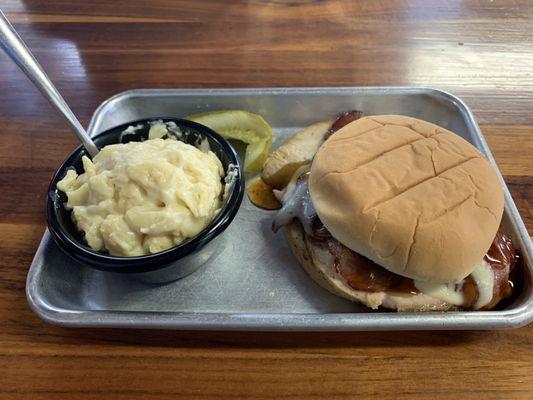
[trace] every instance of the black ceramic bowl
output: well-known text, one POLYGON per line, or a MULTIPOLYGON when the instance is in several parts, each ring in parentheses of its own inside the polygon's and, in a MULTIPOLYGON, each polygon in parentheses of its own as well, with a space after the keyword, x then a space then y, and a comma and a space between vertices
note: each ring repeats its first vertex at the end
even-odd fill
POLYGON ((97 269, 111 272, 132 274, 148 281, 161 282, 180 278, 194 271, 207 261, 215 251, 214 239, 227 228, 235 216, 242 201, 244 190, 244 180, 239 159, 233 147, 221 136, 207 127, 191 121, 173 118, 154 118, 134 121, 112 128, 98 135, 93 140, 101 149, 104 145, 147 140, 150 123, 154 121, 173 122, 179 127, 182 133, 180 140, 196 146, 201 140, 207 139, 211 149, 221 161, 225 171, 232 165, 235 170, 228 195, 224 199, 221 211, 207 227, 196 236, 176 246, 162 252, 145 256, 129 257, 114 256, 93 250, 84 242, 83 235, 76 227, 71 218, 71 212, 65 209, 64 204, 67 200, 66 195, 57 189, 57 184, 65 175, 68 169, 75 168, 78 174, 84 173, 81 157, 88 154, 81 145, 64 161, 55 174, 50 184, 47 198, 46 211, 48 227, 54 239, 62 250, 78 261, 97 269), (130 126, 139 126, 133 134, 124 135, 123 131, 130 126))

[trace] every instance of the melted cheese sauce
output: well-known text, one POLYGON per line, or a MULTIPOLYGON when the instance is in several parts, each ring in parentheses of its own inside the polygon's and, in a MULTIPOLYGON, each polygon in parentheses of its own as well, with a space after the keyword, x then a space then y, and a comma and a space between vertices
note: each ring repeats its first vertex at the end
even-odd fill
MULTIPOLYGON (((444 301, 451 304, 460 306, 465 304, 465 297, 462 291, 462 282, 457 283, 437 283, 418 281, 414 280, 415 287, 423 293, 427 295, 444 301)), ((492 300, 494 283, 494 273, 488 264, 483 260, 474 270, 470 275, 476 284, 478 291, 478 297, 476 302, 472 308, 479 309, 486 305, 492 300)))
POLYGON ((488 304, 492 300, 494 287, 494 274, 490 266, 484 261, 482 261, 471 274, 471 276, 476 283, 478 290, 479 295, 477 300, 474 305, 474 309, 478 309, 488 304))
POLYGON ((312 224, 313 220, 316 216, 316 212, 311 201, 308 188, 308 179, 298 179, 293 188, 288 187, 291 191, 284 194, 282 201, 282 207, 275 216, 273 222, 273 228, 275 231, 291 222, 295 217, 301 222, 306 234, 311 234, 312 230, 312 224))
POLYGON ((455 291, 456 285, 455 283, 449 283, 445 284, 428 282, 418 281, 415 280, 414 283, 416 288, 421 292, 427 295, 444 301, 450 304, 457 305, 459 306, 464 304, 465 300, 462 291, 455 291))

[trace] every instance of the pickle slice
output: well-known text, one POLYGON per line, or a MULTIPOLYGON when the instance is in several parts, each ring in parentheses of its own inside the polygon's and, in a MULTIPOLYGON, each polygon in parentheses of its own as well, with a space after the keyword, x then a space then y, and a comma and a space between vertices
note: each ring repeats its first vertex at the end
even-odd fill
POLYGON ((256 173, 260 172, 269 152, 272 141, 272 130, 270 126, 260 115, 240 110, 229 110, 227 111, 219 111, 209 112, 191 115, 183 118, 199 123, 208 127, 215 131, 225 138, 238 140, 247 144, 246 148, 244 164, 244 171, 250 173, 256 173))

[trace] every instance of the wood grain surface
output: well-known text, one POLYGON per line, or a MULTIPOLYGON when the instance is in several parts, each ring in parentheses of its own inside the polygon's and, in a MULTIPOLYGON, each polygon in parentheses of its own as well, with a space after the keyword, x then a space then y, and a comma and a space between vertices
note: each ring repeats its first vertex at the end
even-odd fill
MULTIPOLYGON (((474 112, 531 234, 533 225, 533 2, 513 0, 283 1, 229 1, 117 0, 113 1, 33 0, 3 0, 0 5, 84 124, 101 101, 118 92, 135 88, 405 85, 438 87, 462 97, 474 112)), ((533 399, 533 326, 507 331, 475 332, 246 333, 63 329, 45 324, 29 310, 25 297, 25 276, 45 226, 43 208, 46 188, 53 171, 77 143, 71 132, 5 54, 0 56, 0 399, 156 399, 275 398, 484 399, 533 399)))

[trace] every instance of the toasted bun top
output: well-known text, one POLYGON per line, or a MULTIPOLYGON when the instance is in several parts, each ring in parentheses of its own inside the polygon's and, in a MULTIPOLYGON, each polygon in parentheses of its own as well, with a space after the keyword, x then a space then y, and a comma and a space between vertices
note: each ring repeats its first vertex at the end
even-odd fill
POLYGON ((309 185, 311 197, 319 218, 334 237, 346 246, 372 260, 392 272, 414 279, 438 282, 458 281, 470 274, 488 250, 499 226, 503 210, 503 191, 497 175, 488 162, 475 147, 454 133, 428 122, 404 116, 383 115, 362 118, 343 127, 320 147, 312 164, 309 185))

